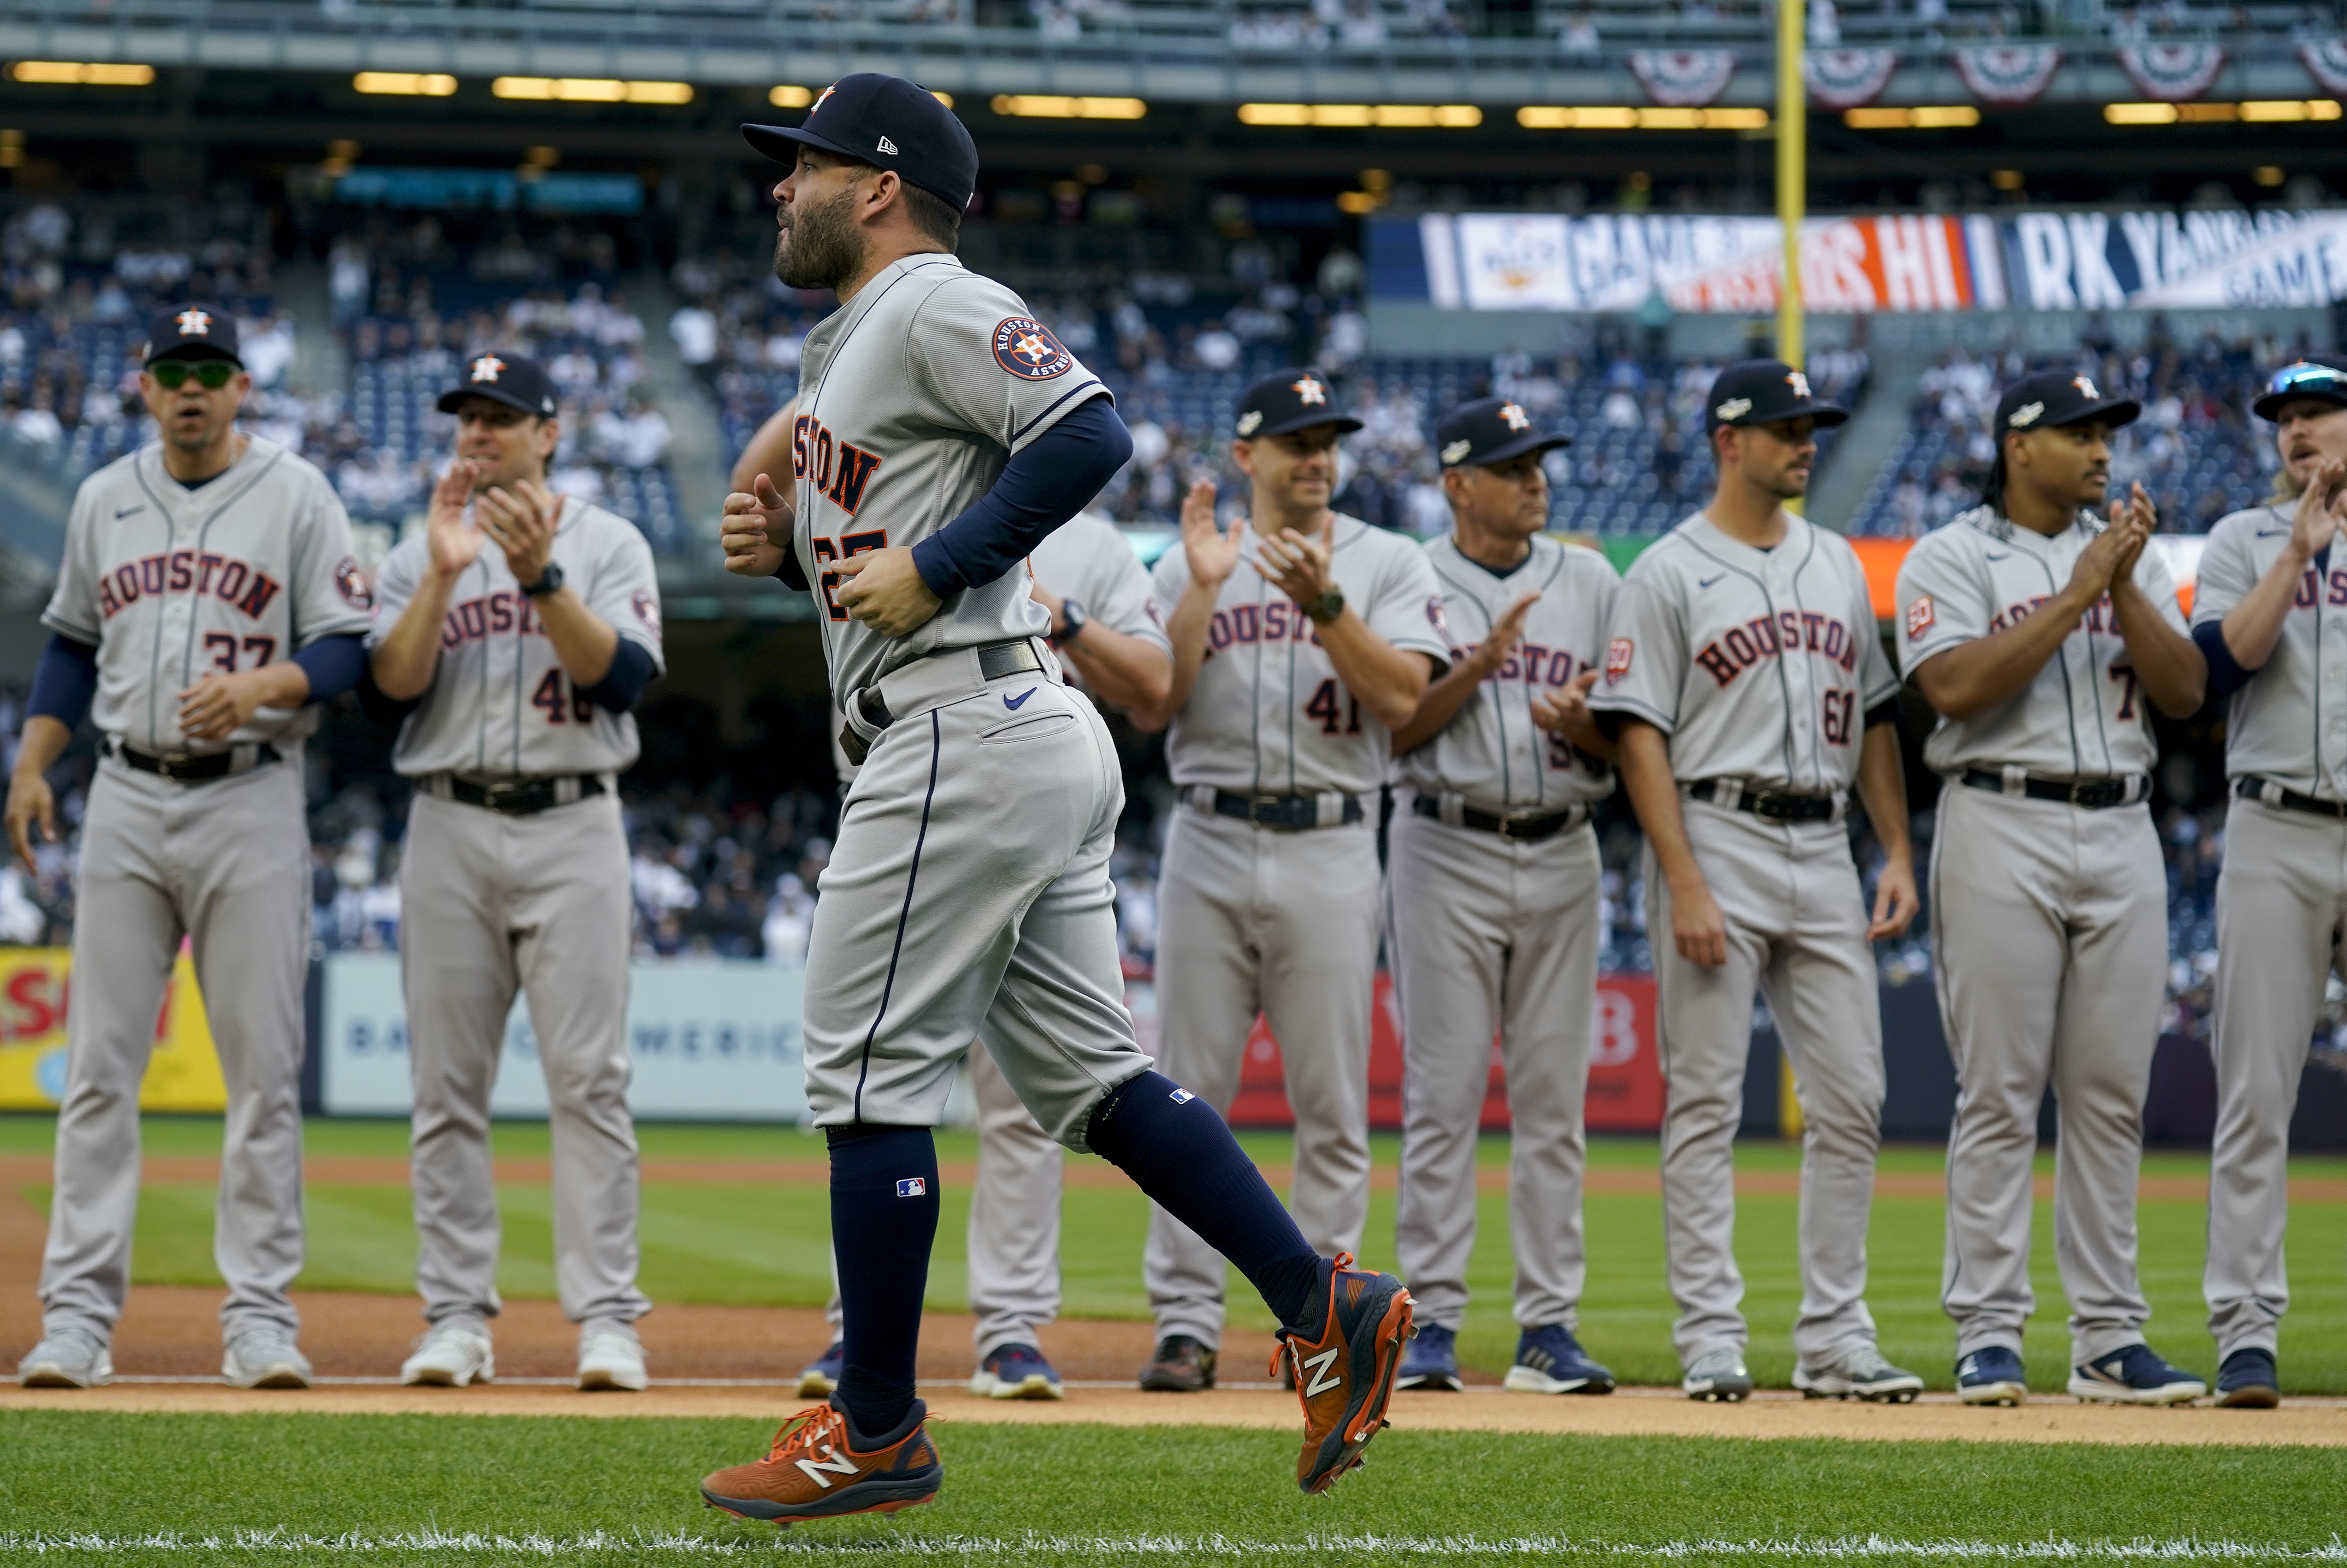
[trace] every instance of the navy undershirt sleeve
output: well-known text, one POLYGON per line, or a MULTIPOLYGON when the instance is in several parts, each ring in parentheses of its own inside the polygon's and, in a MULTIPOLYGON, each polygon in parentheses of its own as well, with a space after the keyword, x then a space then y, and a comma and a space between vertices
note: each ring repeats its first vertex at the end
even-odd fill
POLYGON ((1132 438, 1107 397, 1095 397, 1065 415, 1010 460, 994 486, 979 500, 937 534, 913 546, 913 561, 927 586, 942 600, 968 587, 996 580, 1092 500, 1132 456, 1132 438))
POLYGON ((307 674, 310 691, 304 701, 305 705, 321 702, 356 687, 368 661, 362 638, 354 633, 323 637, 299 651, 292 659, 307 674))
POLYGON ((811 587, 794 548, 786 548, 780 565, 773 575, 788 588, 797 592, 810 592, 811 587))
POLYGON ((2191 630, 2192 639, 2204 653, 2208 669, 2208 696, 2226 699, 2243 687, 2256 672, 2240 666, 2225 641, 2220 620, 2196 624, 2191 630))
POLYGON ((404 700, 391 699, 376 683, 369 659, 356 685, 357 697, 362 711, 371 722, 388 729, 398 729, 421 703, 422 697, 404 700))
POLYGON ((56 719, 69 730, 77 728, 91 708, 98 681, 97 647, 53 631, 36 666, 27 703, 27 716, 45 716, 56 719))
POLYGON ((1864 718, 1864 728, 1871 728, 1881 723, 1896 723, 1900 715, 1900 698, 1895 692, 1868 710, 1864 718))
POLYGON ((628 712, 641 693, 652 672, 651 654, 640 644, 624 636, 620 638, 604 678, 595 685, 582 689, 584 696, 613 714, 628 712))

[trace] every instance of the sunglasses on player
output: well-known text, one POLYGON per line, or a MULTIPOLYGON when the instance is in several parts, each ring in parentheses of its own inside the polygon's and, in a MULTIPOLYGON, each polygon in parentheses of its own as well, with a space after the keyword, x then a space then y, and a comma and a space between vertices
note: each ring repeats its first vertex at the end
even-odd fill
POLYGON ((2270 395, 2303 391, 2336 397, 2347 395, 2347 372, 2332 366, 2308 362, 2301 362, 2282 367, 2274 374, 2268 389, 2270 395))
POLYGON ((192 362, 177 359, 165 359, 153 362, 148 368, 158 383, 167 390, 179 391, 192 375, 203 389, 217 390, 226 386, 241 368, 230 360, 212 359, 192 362))

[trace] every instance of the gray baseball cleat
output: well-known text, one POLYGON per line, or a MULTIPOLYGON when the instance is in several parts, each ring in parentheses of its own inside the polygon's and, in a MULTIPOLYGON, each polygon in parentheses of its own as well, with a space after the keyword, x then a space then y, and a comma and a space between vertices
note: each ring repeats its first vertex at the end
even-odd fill
POLYGON ((1875 1402, 1911 1403, 1924 1387, 1922 1377, 1891 1364, 1870 1342, 1853 1347, 1832 1363, 1813 1372, 1797 1368, 1792 1381, 1807 1399, 1856 1399, 1875 1402))
POLYGON ((1748 1397, 1754 1387, 1753 1379, 1742 1361, 1740 1352, 1733 1348, 1722 1348, 1706 1353, 1686 1368, 1682 1389, 1691 1399, 1709 1402, 1740 1402, 1748 1397))
POLYGON ((17 1375, 23 1387, 94 1389, 110 1382, 113 1373, 108 1339, 95 1330, 78 1327, 66 1327, 47 1334, 20 1363, 17 1375))
POLYGON ((495 1371, 492 1342, 485 1327, 477 1318, 447 1318, 431 1327, 416 1341, 415 1351, 401 1367, 402 1384, 456 1387, 492 1380, 495 1371))
POLYGON ((224 1348, 221 1378, 231 1386, 246 1389, 307 1389, 313 1378, 312 1365, 296 1346, 294 1336, 281 1327, 271 1325, 248 1329, 230 1338, 224 1348))

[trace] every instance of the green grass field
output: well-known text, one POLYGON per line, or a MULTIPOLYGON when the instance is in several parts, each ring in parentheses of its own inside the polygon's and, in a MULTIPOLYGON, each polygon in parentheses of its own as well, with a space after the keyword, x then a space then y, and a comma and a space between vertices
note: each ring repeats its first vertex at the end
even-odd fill
POLYGON ((281 1563, 302 1557, 384 1563, 494 1560, 647 1562, 741 1553, 781 1562, 835 1556, 876 1563, 954 1559, 1076 1564, 1119 1561, 1236 1562, 1304 1558, 1334 1566, 1421 1559, 1493 1563, 1551 1557, 1791 1563, 2149 1557, 2178 1563, 2347 1559, 2337 1531, 2347 1450, 1552 1438, 1395 1430, 1378 1440, 1368 1466, 1318 1500, 1294 1490, 1292 1434, 1201 1429, 940 1427, 948 1476, 937 1503, 908 1513, 774 1531, 701 1509, 693 1487, 702 1473, 758 1451, 767 1433, 751 1422, 466 1418, 182 1417, 13 1412, 0 1415, 0 1559, 281 1563))
MULTIPOLYGON (((796 1129, 646 1125, 640 1134, 648 1159, 806 1162, 810 1179, 785 1184, 648 1184, 643 1203, 644 1286, 656 1300, 818 1306, 829 1291, 821 1143, 796 1129)), ((1583 1311, 1583 1339, 1626 1381, 1675 1381, 1658 1196, 1596 1191, 1586 1201, 1590 1274, 1583 1311)), ((1872 1213, 1870 1300, 1886 1353, 1944 1388, 1952 1386, 1952 1329, 1937 1307, 1944 1225, 1936 1198, 1881 1198, 1872 1213)), ((2291 1392, 2347 1394, 2347 1204, 2299 1203, 2288 1235, 2294 1305, 2281 1332, 2281 1370, 2291 1392)), ((415 1241, 404 1186, 320 1184, 311 1186, 308 1287, 406 1292, 415 1241)), ((1139 1266, 1147 1204, 1122 1183, 1069 1187, 1062 1251, 1067 1317, 1146 1317, 1139 1266)), ((2199 1291, 2207 1211, 2199 1200, 2146 1201, 2140 1213, 2142 1275, 2155 1311, 2150 1337, 2168 1356, 2208 1376, 2215 1369, 2199 1291)), ((1756 1376, 1781 1385, 1790 1380, 1789 1329, 1799 1295, 1795 1248, 1797 1203, 1788 1195, 1744 1198, 1737 1229, 1756 1376)), ((210 1184, 165 1183, 146 1187, 136 1243, 137 1279, 148 1283, 212 1284, 210 1184)), ((1512 1274, 1502 1194, 1482 1197, 1470 1315, 1460 1349, 1468 1365, 1497 1375, 1513 1352, 1508 1294, 1512 1274)), ((501 1188, 507 1237, 500 1287, 514 1298, 551 1296, 550 1192, 542 1183, 501 1188)), ((2039 1204, 2034 1271, 2039 1304, 2026 1350, 2034 1385, 2058 1389, 2067 1369, 2064 1296, 2054 1267, 2050 1205, 2039 1204)), ((934 1307, 962 1308, 967 1184, 949 1182, 929 1294, 934 1307)), ((402 1157, 406 1145, 404 1123, 316 1121, 307 1130, 313 1155, 402 1157)), ((149 1118, 144 1137, 152 1154, 216 1153, 220 1123, 202 1118, 149 1118)), ((1651 1140, 1599 1139, 1592 1144, 1593 1169, 1653 1171, 1657 1153, 1651 1140)), ((0 1115, 0 1154, 45 1153, 51 1134, 46 1117, 0 1115)), ((1390 1265, 1395 1206, 1390 1192, 1374 1195, 1364 1261, 1390 1265)), ((500 1124, 497 1150, 506 1157, 543 1157, 548 1137, 542 1122, 500 1124)), ((1738 1147, 1741 1171, 1797 1171, 1798 1147, 1761 1141, 1738 1147)), ((1944 1158, 1937 1149, 1886 1149, 1882 1169, 1936 1178, 1944 1158)), ((2205 1155, 2152 1153, 2146 1173, 2205 1182, 2205 1155)), ((1235 1276, 1234 1325, 1269 1333, 1270 1317, 1235 1276)), ((947 1131, 938 1139, 945 1162, 974 1160, 975 1134, 947 1131)), ((1268 1163, 1287 1158, 1284 1136, 1247 1134, 1249 1152, 1268 1163)), ((2298 1174, 2336 1180, 2347 1176, 2347 1159, 2299 1160, 2298 1174)), ((1376 1139, 1378 1165, 1396 1164, 1398 1140, 1376 1139)), ((1485 1141, 1484 1163, 1504 1165, 1504 1140, 1485 1141)), ((46 1210, 46 1191, 31 1188, 23 1196, 46 1210)))

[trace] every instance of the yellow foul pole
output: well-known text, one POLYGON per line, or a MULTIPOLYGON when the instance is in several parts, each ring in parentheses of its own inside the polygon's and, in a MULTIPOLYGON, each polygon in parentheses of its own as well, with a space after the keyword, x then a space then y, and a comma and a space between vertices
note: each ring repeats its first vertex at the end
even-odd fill
POLYGON ((1803 66, 1805 37, 1805 6, 1802 0, 1778 0, 1778 64, 1775 137, 1778 214, 1782 227, 1783 265, 1777 335, 1777 357, 1798 368, 1804 364, 1803 313, 1799 265, 1799 233, 1806 209, 1806 174, 1807 101, 1803 66))

